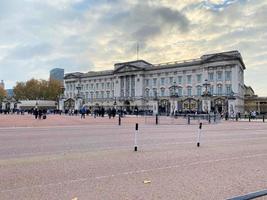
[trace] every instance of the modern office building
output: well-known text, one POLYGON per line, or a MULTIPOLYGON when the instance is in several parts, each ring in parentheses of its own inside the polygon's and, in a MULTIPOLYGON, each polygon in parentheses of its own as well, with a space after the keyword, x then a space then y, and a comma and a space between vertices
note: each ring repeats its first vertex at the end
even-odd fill
POLYGON ((84 106, 91 108, 100 106, 107 107, 115 107, 130 111, 136 109, 153 111, 154 114, 161 113, 170 114, 176 112, 227 112, 235 113, 244 111, 244 74, 245 66, 241 54, 237 51, 231 51, 204 55, 197 59, 157 64, 152 64, 143 60, 139 60, 128 62, 116 63, 113 70, 99 71, 91 71, 84 73, 79 72, 66 74, 64 78, 64 84, 65 90, 61 108, 64 109, 78 109, 84 106))
POLYGON ((57 80, 61 82, 63 85, 64 81, 64 69, 59 68, 55 68, 51 70, 50 73, 50 80, 57 80))

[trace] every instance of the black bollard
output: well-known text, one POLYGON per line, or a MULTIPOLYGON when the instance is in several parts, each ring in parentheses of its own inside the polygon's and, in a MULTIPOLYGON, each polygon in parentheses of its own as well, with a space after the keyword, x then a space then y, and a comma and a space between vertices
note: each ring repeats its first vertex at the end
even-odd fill
POLYGON ((202 123, 199 124, 198 136, 197 147, 200 147, 200 139, 201 135, 202 123))
POLYGON ((121 123, 121 116, 119 114, 119 123, 118 121, 120 127, 121 123))
POLYGON ((263 114, 263 122, 265 122, 265 116, 263 114))
POLYGON ((238 115, 236 115, 236 121, 238 121, 238 115))
POLYGON ((158 114, 156 114, 156 125, 158 125, 158 114))
POLYGON ((135 129, 135 133, 134 146, 134 151, 137 151, 138 149, 137 141, 138 127, 138 123, 136 123, 135 129))
POLYGON ((249 114, 249 123, 251 120, 251 116, 249 114))
POLYGON ((190 115, 188 115, 188 124, 190 124, 190 115))
POLYGON ((210 115, 208 115, 208 119, 209 125, 211 123, 211 119, 210 115))

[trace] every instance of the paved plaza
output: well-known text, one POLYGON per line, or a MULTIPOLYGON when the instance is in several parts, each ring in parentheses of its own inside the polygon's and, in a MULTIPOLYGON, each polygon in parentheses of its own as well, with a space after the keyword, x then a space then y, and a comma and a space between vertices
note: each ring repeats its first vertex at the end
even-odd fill
POLYGON ((260 190, 267 189, 267 122, 257 121, 248 122, 240 121, 231 121, 209 124, 203 121, 201 144, 198 149, 197 144, 198 120, 193 121, 191 125, 186 125, 186 120, 177 119, 177 123, 166 117, 160 119, 161 125, 155 125, 153 117, 143 117, 129 116, 122 119, 122 124, 118 127, 118 118, 113 119, 88 117, 82 120, 79 116, 51 115, 45 120, 36 120, 30 115, 0 115, 0 199, 7 200, 47 200, 106 200, 113 199, 118 200, 187 199, 224 199, 260 190), (139 123, 138 144, 138 151, 134 152, 134 141, 135 123, 139 123))

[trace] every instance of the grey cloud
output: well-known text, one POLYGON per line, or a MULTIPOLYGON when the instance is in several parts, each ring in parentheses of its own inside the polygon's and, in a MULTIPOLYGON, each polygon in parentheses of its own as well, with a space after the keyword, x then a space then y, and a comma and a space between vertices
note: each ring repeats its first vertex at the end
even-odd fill
POLYGON ((46 62, 47 66, 53 67, 57 67, 64 68, 66 72, 70 72, 74 70, 75 67, 75 71, 87 71, 95 65, 88 59, 82 59, 78 57, 68 56, 63 56, 58 58, 50 60, 49 60, 46 62))
POLYGON ((8 56, 9 59, 30 59, 37 56, 44 56, 48 55, 53 51, 53 47, 51 45, 44 43, 45 44, 29 45, 20 45, 11 50, 11 51, 8 56))
POLYGON ((142 27, 135 32, 133 34, 134 37, 137 38, 138 41, 146 40, 147 38, 152 37, 161 33, 161 28, 157 26, 144 26, 142 27))
POLYGON ((185 32, 189 30, 189 20, 183 14, 176 10, 167 7, 157 6, 153 6, 146 4, 138 4, 128 10, 125 10, 115 14, 110 13, 110 15, 104 17, 101 21, 105 23, 103 24, 108 24, 112 23, 114 28, 119 29, 126 32, 124 33, 130 35, 134 39, 145 40, 149 38, 149 36, 154 36, 160 34, 162 30, 168 30, 172 28, 176 28, 181 32, 185 32), (142 34, 142 30, 144 33, 142 34))

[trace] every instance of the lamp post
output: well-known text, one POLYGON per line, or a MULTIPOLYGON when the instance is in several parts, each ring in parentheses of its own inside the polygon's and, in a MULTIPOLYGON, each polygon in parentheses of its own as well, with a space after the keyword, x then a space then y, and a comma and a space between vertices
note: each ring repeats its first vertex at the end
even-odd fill
POLYGON ((210 104, 211 104, 210 100, 211 94, 208 90, 208 87, 210 87, 210 82, 209 84, 207 79, 205 79, 205 83, 203 85, 205 88, 205 90, 202 95, 203 99, 203 103, 202 110, 208 113, 209 111, 210 113, 210 104))
POLYGON ((116 109, 117 104, 116 100, 116 96, 113 104, 115 108, 116 111, 116 109))
POLYGON ((76 87, 77 91, 78 91, 76 96, 77 106, 76 104, 76 108, 78 111, 81 107, 81 98, 82 100, 80 92, 81 89, 80 80, 78 84, 76 87))
POLYGON ((65 94, 64 96, 65 87, 63 86, 59 89, 61 89, 60 94, 58 96, 58 110, 63 110, 64 108, 64 104, 65 94))
POLYGON ((156 110, 155 108, 156 115, 159 114, 159 101, 157 93, 157 91, 154 91, 154 99, 152 100, 156 101, 156 108, 155 106, 156 110))

